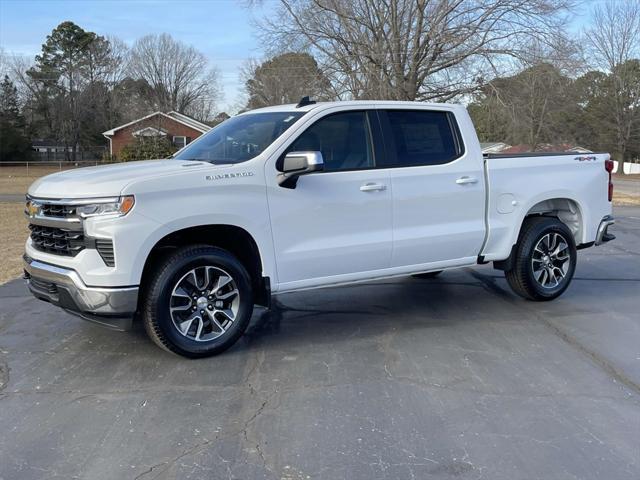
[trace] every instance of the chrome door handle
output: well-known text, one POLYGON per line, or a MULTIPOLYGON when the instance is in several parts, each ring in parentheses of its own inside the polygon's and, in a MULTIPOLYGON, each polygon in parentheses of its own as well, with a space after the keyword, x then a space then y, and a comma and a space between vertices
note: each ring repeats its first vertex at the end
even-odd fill
POLYGON ((464 176, 462 177, 461 177, 456 180, 456 184, 461 185, 470 184, 474 184, 478 182, 478 179, 474 177, 464 176))
POLYGON ((360 191, 364 192, 375 191, 381 191, 386 190, 386 185, 374 183, 369 183, 365 184, 360 187, 360 191))

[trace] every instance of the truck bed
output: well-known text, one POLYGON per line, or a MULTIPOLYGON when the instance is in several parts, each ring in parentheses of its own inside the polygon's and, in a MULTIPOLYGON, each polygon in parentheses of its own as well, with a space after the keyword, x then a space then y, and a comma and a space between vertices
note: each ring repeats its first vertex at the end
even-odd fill
POLYGON ((516 243, 520 226, 525 216, 532 214, 553 214, 568 224, 574 233, 576 245, 586 245, 595 240, 597 228, 602 218, 611 212, 611 204, 608 200, 608 175, 604 162, 609 159, 609 154, 568 152, 553 153, 549 152, 533 152, 513 154, 484 154, 484 165, 487 184, 487 198, 486 221, 488 235, 481 253, 485 260, 499 260, 506 257, 512 246, 516 243))

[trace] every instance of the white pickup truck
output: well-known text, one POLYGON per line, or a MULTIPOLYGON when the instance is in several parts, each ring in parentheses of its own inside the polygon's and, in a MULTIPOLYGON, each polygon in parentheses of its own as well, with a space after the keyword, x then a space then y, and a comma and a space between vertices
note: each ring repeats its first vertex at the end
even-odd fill
POLYGON ((189 357, 209 356, 228 348, 245 332, 255 304, 268 306, 272 294, 406 275, 432 277, 444 270, 491 262, 504 272, 513 291, 529 300, 549 300, 560 296, 570 284, 577 263, 576 250, 612 240, 612 162, 607 154, 561 154, 483 155, 472 122, 464 107, 456 105, 382 101, 314 103, 305 98, 300 103, 250 111, 229 119, 167 159, 116 164, 57 173, 38 180, 29 188, 26 209, 31 231, 25 254, 25 276, 32 294, 89 320, 123 330, 130 326, 133 316, 140 316, 150 337, 162 348, 189 357))

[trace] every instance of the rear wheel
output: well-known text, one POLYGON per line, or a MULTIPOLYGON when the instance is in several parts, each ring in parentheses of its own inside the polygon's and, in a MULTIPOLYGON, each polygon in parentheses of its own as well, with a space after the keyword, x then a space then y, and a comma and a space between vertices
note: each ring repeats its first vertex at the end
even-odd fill
POLYGON ((429 279, 434 278, 442 273, 444 271, 431 271, 433 272, 429 272, 411 275, 415 278, 424 279, 429 279))
POLYGON ((234 344, 247 328, 253 309, 253 297, 250 278, 244 267, 233 255, 222 249, 206 246, 187 246, 177 250, 159 266, 146 292, 143 307, 143 318, 146 331, 154 342, 166 350, 188 357, 204 357, 220 353, 234 344))
POLYGON ((572 233, 565 224, 552 217, 532 217, 525 220, 517 244, 511 269, 505 272, 507 281, 515 293, 529 300, 543 301, 555 299, 567 289, 572 279, 576 266, 577 256, 575 243, 572 233))

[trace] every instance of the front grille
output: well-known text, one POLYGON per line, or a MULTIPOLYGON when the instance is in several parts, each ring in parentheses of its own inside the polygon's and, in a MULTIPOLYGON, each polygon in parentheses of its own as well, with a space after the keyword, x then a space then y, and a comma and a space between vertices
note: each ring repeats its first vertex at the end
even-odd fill
POLYGON ((76 212, 76 207, 71 205, 63 205, 49 204, 45 203, 41 205, 41 214, 45 216, 51 217, 64 218, 75 216, 76 212))
POLYGON ((30 224, 31 236, 32 244, 35 249, 48 253, 66 256, 75 256, 85 248, 84 237, 81 231, 68 230, 64 229, 30 224))
POLYGON ((103 239, 95 239, 95 245, 97 250, 106 265, 110 267, 115 267, 115 261, 113 244, 111 240, 103 239))

